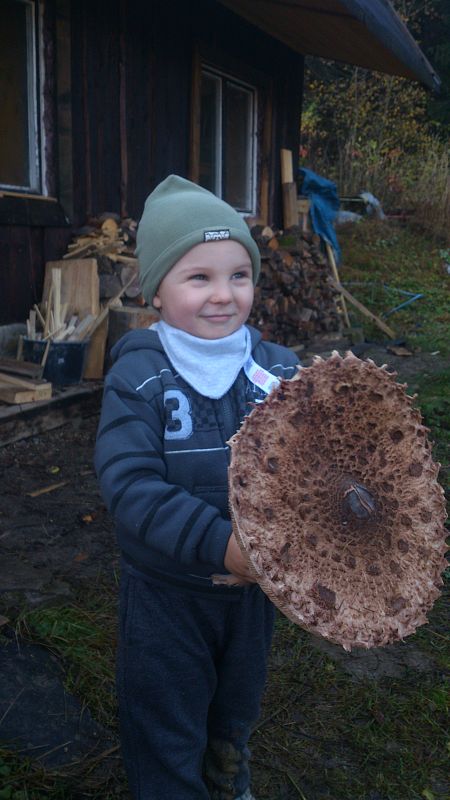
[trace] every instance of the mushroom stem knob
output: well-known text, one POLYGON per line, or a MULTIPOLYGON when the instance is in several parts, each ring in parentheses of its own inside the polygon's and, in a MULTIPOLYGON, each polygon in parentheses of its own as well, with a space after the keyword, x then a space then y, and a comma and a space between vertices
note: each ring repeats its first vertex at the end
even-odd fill
POLYGON ((372 521, 376 514, 377 507, 373 496, 366 487, 359 483, 352 481, 344 493, 342 507, 343 515, 347 520, 352 519, 360 521, 372 521))

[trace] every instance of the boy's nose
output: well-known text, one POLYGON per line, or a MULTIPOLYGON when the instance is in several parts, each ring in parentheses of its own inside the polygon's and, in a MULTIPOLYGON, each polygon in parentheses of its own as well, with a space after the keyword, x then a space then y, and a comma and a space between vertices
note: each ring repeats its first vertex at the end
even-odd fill
POLYGON ((212 291, 210 299, 211 302, 220 303, 224 303, 229 302, 232 298, 231 286, 229 285, 228 281, 223 281, 213 284, 212 291))

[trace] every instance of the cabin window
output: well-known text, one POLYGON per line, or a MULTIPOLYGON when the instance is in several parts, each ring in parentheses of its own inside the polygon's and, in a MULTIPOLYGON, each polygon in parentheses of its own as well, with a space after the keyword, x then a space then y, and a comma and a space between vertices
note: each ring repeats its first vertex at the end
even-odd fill
POLYGON ((256 89, 227 75, 208 68, 202 68, 200 98, 199 184, 222 198, 240 212, 250 214, 255 212, 256 160, 256 89))
POLYGON ((36 44, 36 4, 30 0, 2 0, 1 7, 0 43, 0 95, 2 99, 2 107, 0 117, 0 185, 11 190, 39 192, 41 188, 40 173, 40 152, 38 110, 38 78, 36 44))

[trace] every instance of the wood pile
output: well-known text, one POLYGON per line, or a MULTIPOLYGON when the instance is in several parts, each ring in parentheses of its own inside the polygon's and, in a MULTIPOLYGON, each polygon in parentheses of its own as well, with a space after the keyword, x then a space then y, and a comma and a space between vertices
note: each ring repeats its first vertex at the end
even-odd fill
POLYGON ((263 338, 287 346, 293 346, 310 340, 324 333, 340 332, 342 328, 340 315, 335 302, 336 291, 330 284, 330 266, 322 250, 320 237, 295 225, 281 232, 257 224, 251 228, 252 235, 258 245, 261 255, 261 274, 255 290, 254 307, 248 322, 262 332, 263 338))
POLYGON ((115 297, 125 285, 124 296, 134 304, 141 306, 145 304, 140 288, 138 270, 138 263, 134 253, 136 241, 137 222, 130 218, 122 219, 115 213, 105 213, 97 217, 90 218, 87 225, 75 232, 73 240, 68 246, 67 253, 63 256, 64 260, 91 258, 96 258, 99 279, 99 293, 100 299, 109 299, 115 297))
MULTIPOLYGON (((259 225, 253 226, 251 232, 261 252, 262 268, 260 280, 256 288, 254 310, 248 322, 262 331, 264 338, 290 346, 307 341, 324 332, 338 332, 341 328, 341 315, 335 301, 337 292, 328 282, 331 276, 329 263, 321 247, 320 237, 305 229, 305 224, 291 226, 283 232, 259 225)), ((129 218, 122 220, 116 214, 106 213, 89 220, 87 225, 77 231, 63 258, 67 265, 72 260, 96 259, 99 284, 99 297, 102 302, 113 300, 116 307, 121 305, 116 298, 121 296, 130 312, 136 307, 145 307, 146 303, 140 291, 138 263, 134 253, 136 238, 137 222, 129 218)))

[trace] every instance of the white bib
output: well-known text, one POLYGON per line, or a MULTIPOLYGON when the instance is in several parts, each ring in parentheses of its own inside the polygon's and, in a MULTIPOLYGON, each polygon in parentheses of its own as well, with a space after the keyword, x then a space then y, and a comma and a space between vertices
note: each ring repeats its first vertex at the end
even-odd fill
POLYGON ((279 379, 257 364, 251 356, 251 339, 249 329, 243 325, 231 335, 218 339, 202 339, 169 325, 162 320, 151 326, 158 334, 165 351, 172 364, 182 378, 199 393, 212 399, 219 399, 230 389, 242 368, 250 381, 267 393, 279 383, 279 379))

